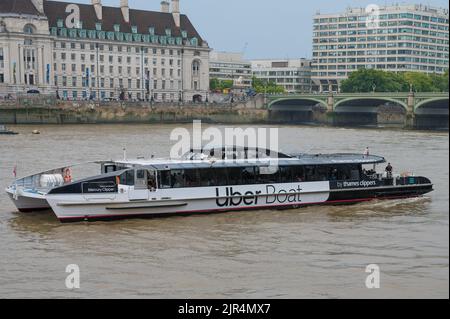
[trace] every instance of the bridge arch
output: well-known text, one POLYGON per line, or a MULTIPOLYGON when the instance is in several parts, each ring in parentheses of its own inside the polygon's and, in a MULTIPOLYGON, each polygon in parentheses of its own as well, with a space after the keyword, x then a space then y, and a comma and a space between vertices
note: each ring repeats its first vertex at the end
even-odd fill
POLYGON ((318 117, 323 116, 326 112, 327 106, 326 102, 318 98, 310 97, 288 97, 275 99, 268 105, 269 113, 269 117, 271 121, 278 123, 303 124, 313 123, 317 122, 318 117))
POLYGON ((415 112, 420 110, 424 108, 426 108, 427 104, 429 106, 434 106, 437 104, 442 104, 447 106, 446 111, 447 109, 447 115, 448 113, 449 97, 439 97, 435 98, 427 99, 421 101, 415 105, 414 110, 415 112))
POLYGON ((449 97, 437 97, 435 98, 425 99, 416 104, 414 111, 414 126, 419 129, 427 129, 448 130, 449 126, 449 97))
POLYGON ((356 96, 344 98, 342 100, 338 100, 334 105, 334 114, 333 121, 335 125, 364 126, 374 126, 372 127, 387 125, 403 126, 408 112, 407 102, 393 97, 371 96, 368 94, 365 96, 356 96))
POLYGON ((315 104, 309 103, 305 104, 305 106, 308 106, 320 104, 325 108, 327 108, 327 102, 318 98, 302 97, 292 97, 290 98, 281 98, 271 101, 268 106, 270 110, 274 106, 278 106, 276 105, 282 106, 286 106, 290 105, 294 106, 296 101, 297 102, 315 102, 315 104))
POLYGON ((395 98, 383 97, 376 97, 367 96, 363 97, 351 97, 340 100, 334 104, 334 108, 333 108, 336 112, 336 110, 339 106, 343 106, 346 102, 369 101, 374 101, 385 102, 383 103, 379 103, 378 105, 374 105, 371 107, 376 107, 385 103, 388 102, 396 103, 396 104, 400 105, 404 108, 406 112, 408 111, 408 107, 407 103, 401 100, 395 98))

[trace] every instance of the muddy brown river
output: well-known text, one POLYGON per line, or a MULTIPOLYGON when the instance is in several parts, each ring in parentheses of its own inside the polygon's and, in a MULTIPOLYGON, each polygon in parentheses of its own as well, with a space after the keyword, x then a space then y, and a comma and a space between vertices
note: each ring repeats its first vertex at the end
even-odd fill
POLYGON ((348 206, 330 206, 302 208, 297 210, 240 212, 159 219, 139 219, 108 222, 60 224, 51 212, 19 214, 3 190, 13 180, 13 166, 17 165, 18 176, 72 163, 103 159, 120 159, 125 145, 129 156, 168 156, 170 147, 169 136, 175 125, 85 125, 79 126, 9 126, 21 134, 14 136, 0 136, 0 298, 30 297, 35 298, 120 298, 383 298, 449 298, 449 133, 394 130, 284 126, 279 129, 281 150, 288 152, 361 152, 369 145, 371 153, 384 156, 392 163, 396 172, 410 171, 431 178, 436 190, 425 197, 405 200, 377 201, 348 206), (67 264, 77 264, 80 270, 80 289, 70 290, 65 286, 67 264), (366 267, 369 263, 380 266, 380 289, 366 289, 366 267), (40 129, 41 135, 31 135, 33 129, 40 129))

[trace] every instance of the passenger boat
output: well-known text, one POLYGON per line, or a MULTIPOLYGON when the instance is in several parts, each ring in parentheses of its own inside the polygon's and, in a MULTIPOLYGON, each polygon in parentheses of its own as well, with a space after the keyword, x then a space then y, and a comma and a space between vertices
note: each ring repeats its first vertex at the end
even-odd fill
POLYGON ((18 133, 7 129, 5 125, 0 125, 0 135, 17 135, 18 133))
POLYGON ((312 205, 357 203, 377 199, 395 199, 421 196, 434 190, 431 181, 425 177, 376 171, 377 166, 386 162, 385 157, 356 154, 305 154, 289 155, 268 150, 230 147, 193 150, 181 160, 145 159, 92 162, 97 172, 86 178, 81 177, 86 171, 80 165, 53 169, 16 180, 6 191, 20 212, 51 209, 60 221, 65 222, 152 216, 162 216, 221 212, 241 210, 295 208, 312 205))

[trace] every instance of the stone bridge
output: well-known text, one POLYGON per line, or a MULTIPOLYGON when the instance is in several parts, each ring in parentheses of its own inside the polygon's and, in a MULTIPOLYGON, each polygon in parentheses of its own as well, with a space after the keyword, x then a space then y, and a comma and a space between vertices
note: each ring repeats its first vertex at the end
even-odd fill
POLYGON ((273 120, 281 122, 317 122, 325 121, 332 124, 380 125, 380 111, 387 113, 393 112, 396 123, 405 127, 424 128, 439 128, 448 129, 449 107, 449 93, 416 93, 412 92, 398 93, 381 93, 372 93, 309 94, 268 95, 265 102, 273 120), (316 117, 322 112, 322 117, 316 117))

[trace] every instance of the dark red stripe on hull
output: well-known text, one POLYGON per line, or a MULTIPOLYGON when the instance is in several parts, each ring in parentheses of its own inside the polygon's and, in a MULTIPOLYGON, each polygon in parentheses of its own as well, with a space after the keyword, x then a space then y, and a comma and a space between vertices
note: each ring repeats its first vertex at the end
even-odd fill
POLYGON ((23 213, 40 212, 45 211, 49 211, 52 209, 49 207, 43 207, 39 208, 24 208, 18 209, 18 211, 23 213))

